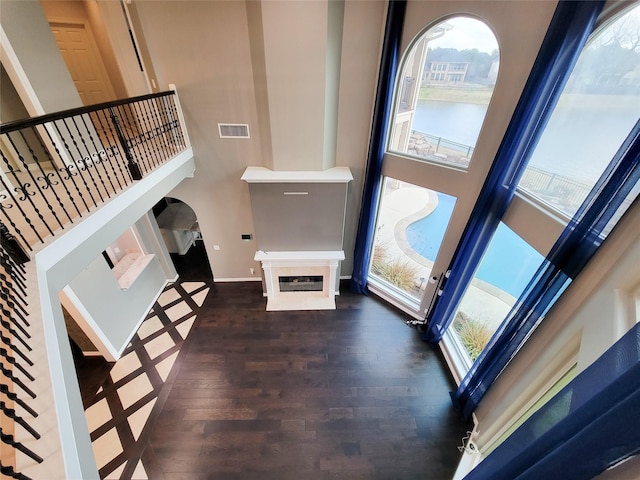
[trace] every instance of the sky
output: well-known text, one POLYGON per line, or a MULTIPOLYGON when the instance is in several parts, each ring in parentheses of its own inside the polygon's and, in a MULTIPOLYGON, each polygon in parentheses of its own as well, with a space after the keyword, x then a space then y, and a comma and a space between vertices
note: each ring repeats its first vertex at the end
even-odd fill
POLYGON ((429 42, 429 48, 454 48, 460 50, 471 49, 476 48, 482 52, 490 53, 498 48, 497 42, 493 33, 487 25, 480 21, 475 19, 464 17, 459 17, 447 20, 447 23, 454 27, 452 30, 446 32, 445 36, 429 42))

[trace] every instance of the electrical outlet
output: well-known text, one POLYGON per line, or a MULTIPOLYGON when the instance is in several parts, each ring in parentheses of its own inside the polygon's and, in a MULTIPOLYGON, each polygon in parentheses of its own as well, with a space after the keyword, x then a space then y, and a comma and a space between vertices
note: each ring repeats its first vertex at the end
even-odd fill
POLYGON ((254 268, 250 268, 250 273, 251 275, 255 275, 255 270, 254 268))
POLYGON ((220 246, 219 245, 215 245, 213 246, 214 250, 220 250, 220 246))

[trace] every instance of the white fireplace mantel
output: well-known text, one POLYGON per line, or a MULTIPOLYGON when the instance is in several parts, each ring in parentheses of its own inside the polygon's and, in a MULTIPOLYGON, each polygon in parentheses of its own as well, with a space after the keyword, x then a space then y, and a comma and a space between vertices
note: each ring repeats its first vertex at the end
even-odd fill
POLYGON ((255 255, 254 259, 261 262, 264 273, 265 286, 267 299, 267 311, 290 310, 314 310, 335 309, 336 281, 337 270, 340 261, 345 259, 344 251, 258 251, 255 255), (280 292, 279 276, 323 276, 322 291, 310 291, 280 292))

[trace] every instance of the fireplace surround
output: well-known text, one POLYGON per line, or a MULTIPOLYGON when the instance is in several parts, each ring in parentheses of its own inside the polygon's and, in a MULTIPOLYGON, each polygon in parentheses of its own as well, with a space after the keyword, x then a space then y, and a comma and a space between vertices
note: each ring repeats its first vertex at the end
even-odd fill
POLYGON ((282 252, 272 251, 268 252, 258 251, 253 259, 261 262, 264 274, 264 294, 267 298, 267 311, 291 310, 316 310, 335 309, 335 301, 337 278, 337 271, 340 261, 344 259, 344 251, 308 251, 282 252), (297 282, 286 282, 290 285, 284 287, 280 280, 285 277, 304 279, 297 282), (305 283, 300 288, 290 287, 291 283, 305 283))

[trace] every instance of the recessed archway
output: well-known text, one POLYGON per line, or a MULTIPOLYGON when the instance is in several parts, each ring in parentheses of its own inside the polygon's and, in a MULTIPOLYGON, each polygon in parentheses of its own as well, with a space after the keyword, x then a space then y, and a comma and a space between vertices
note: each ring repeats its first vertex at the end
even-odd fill
POLYGON ((182 281, 203 281, 209 283, 213 282, 213 276, 195 212, 189 205, 178 199, 170 197, 165 197, 152 208, 158 224, 163 239, 179 276, 182 281))

